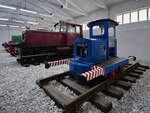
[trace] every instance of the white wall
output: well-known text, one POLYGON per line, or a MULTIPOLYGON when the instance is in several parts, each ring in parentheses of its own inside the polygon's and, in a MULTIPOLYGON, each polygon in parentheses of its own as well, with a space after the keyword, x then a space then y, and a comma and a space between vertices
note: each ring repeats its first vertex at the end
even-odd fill
POLYGON ((150 21, 146 22, 142 22, 133 24, 123 25, 118 27, 117 37, 118 41, 118 55, 121 56, 126 57, 130 55, 133 55, 137 57, 138 59, 146 61, 150 61, 150 21))
POLYGON ((7 42, 11 40, 11 36, 14 35, 21 35, 22 33, 22 29, 15 28, 17 29, 13 28, 0 28, 0 45, 5 42, 7 42))
MULTIPOLYGON (((108 18, 108 10, 106 9, 101 9, 97 11, 96 11, 93 13, 85 17, 83 17, 76 19, 76 22, 79 23, 88 23, 95 20, 108 18)), ((83 34, 84 38, 89 38, 89 30, 85 30, 84 32, 83 30, 83 34)))
MULTIPOLYGON (((120 25, 117 30, 118 48, 118 55, 124 57, 128 57, 126 56, 132 55, 136 56, 138 59, 146 61, 150 61, 150 21, 142 21, 144 22, 133 23, 124 25, 120 25)), ((110 8, 110 18, 114 19, 115 15, 120 13, 128 11, 145 7, 150 6, 150 0, 140 0, 136 2, 136 0, 132 0, 130 1, 119 5, 113 6, 115 7, 110 8)))
MULTIPOLYGON (((88 22, 100 19, 108 18, 108 10, 106 9, 102 9, 98 10, 90 14, 87 15, 89 16, 86 16, 80 17, 75 20, 76 23, 80 23, 80 24, 84 23, 88 23, 88 22)), ((89 5, 89 7, 90 7, 90 6, 89 5)))

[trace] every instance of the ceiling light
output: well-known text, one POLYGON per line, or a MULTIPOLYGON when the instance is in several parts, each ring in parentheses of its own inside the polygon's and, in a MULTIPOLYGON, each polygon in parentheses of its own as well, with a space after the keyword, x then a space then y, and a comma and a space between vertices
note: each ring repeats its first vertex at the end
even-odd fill
POLYGON ((53 14, 49 15, 43 14, 39 14, 40 16, 51 17, 53 16, 53 14))
POLYGON ((6 27, 7 25, 0 24, 1 27, 6 27))
POLYGON ((30 24, 37 25, 39 23, 35 22, 28 21, 27 23, 30 24))
POLYGON ((10 19, 4 18, 0 18, 0 20, 4 21, 8 21, 10 19))
POLYGON ((37 12, 25 9, 20 9, 20 11, 27 12, 28 13, 37 14, 37 12))
POLYGON ((20 23, 24 23, 24 21, 20 20, 12 20, 15 22, 20 23))
POLYGON ((21 26, 22 30, 23 29, 27 28, 25 26, 21 26))
POLYGON ((0 4, 0 8, 5 8, 15 10, 17 9, 14 7, 3 5, 0 4))
POLYGON ((18 28, 20 26, 10 25, 8 26, 11 27, 18 28))

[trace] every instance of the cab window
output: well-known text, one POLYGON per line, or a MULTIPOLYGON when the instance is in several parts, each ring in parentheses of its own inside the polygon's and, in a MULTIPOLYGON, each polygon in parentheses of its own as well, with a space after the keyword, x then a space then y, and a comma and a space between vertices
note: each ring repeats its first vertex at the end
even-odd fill
POLYGON ((109 27, 109 37, 115 37, 115 31, 114 27, 109 27))
POLYGON ((63 24, 62 23, 60 31, 62 32, 66 32, 66 26, 67 25, 63 24))
POLYGON ((82 57, 88 57, 88 44, 86 43, 78 43, 77 42, 76 47, 77 56, 82 57))
POLYGON ((93 26, 92 32, 93 30, 93 36, 97 36, 104 35, 104 26, 93 26))
POLYGON ((76 26, 76 33, 80 33, 80 27, 78 26, 76 26))
POLYGON ((73 33, 75 33, 76 29, 75 31, 76 27, 72 25, 68 25, 68 32, 73 33))
POLYGON ((56 31, 54 32, 60 32, 60 24, 59 24, 57 25, 56 25, 54 30, 56 31))

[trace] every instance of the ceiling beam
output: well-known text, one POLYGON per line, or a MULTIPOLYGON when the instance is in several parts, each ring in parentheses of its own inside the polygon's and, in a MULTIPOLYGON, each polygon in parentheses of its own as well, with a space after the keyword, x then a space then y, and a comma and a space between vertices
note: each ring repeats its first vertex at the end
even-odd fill
POLYGON ((0 4, 6 3, 10 1, 11 0, 0 0, 0 4))
POLYGON ((38 6, 46 10, 47 9, 49 9, 53 14, 53 15, 59 19, 72 19, 70 20, 74 19, 68 14, 62 11, 60 7, 56 5, 55 5, 48 0, 34 0, 34 4, 40 5, 38 6), (40 4, 37 4, 38 3, 40 4))
POLYGON ((81 13, 85 16, 89 15, 82 9, 80 8, 82 7, 80 7, 71 0, 67 0, 68 2, 69 3, 77 9, 79 9, 81 13))
POLYGON ((40 18, 39 16, 35 16, 22 13, 17 14, 19 13, 14 11, 13 12, 9 11, 0 11, 0 13, 2 13, 6 15, 7 13, 10 17, 11 18, 17 18, 22 16, 28 18, 32 18, 32 20, 29 21, 33 21, 33 18, 36 19, 37 18, 41 19, 40 18), (15 16, 18 15, 20 16, 15 16))
POLYGON ((78 14, 80 14, 86 16, 87 16, 87 13, 84 11, 78 6, 73 2, 70 0, 65 0, 65 2, 64 4, 61 0, 57 0, 58 2, 61 6, 61 8, 63 8, 69 10, 78 14), (76 10, 72 8, 67 7, 69 6, 70 3, 74 8, 75 6, 76 10), (78 10, 77 11, 77 9, 78 9, 78 10))
MULTIPOLYGON (((28 13, 27 13, 22 12, 18 9, 21 8, 21 7, 18 8, 16 9, 18 10, 13 11, 9 10, 0 10, 0 13, 3 13, 3 15, 9 15, 6 17, 10 20, 14 19, 18 20, 29 21, 34 21, 38 22, 41 21, 41 22, 46 19, 50 19, 54 24, 55 21, 55 23, 59 21, 60 21, 61 18, 59 17, 60 16, 64 18, 66 19, 70 18, 68 19, 73 19, 66 16, 64 16, 60 14, 57 14, 59 15, 57 18, 57 15, 56 15, 52 17, 48 18, 50 17, 41 18, 43 17, 39 15, 41 13, 39 12, 38 14, 32 15, 28 13), (23 19, 25 18, 28 20, 23 19)), ((28 4, 29 4, 36 7, 45 12, 50 14, 51 13, 52 13, 50 8, 48 7, 50 6, 46 6, 40 2, 39 2, 35 0, 33 2, 31 1, 25 3, 28 4)))
POLYGON ((94 0, 97 1, 97 6, 101 7, 99 8, 107 9, 108 8, 106 4, 105 4, 103 0, 94 0))
POLYGON ((51 9, 47 8, 43 3, 37 0, 28 0, 28 3, 31 4, 36 7, 41 9, 45 12, 49 14, 53 14, 52 13, 51 9))

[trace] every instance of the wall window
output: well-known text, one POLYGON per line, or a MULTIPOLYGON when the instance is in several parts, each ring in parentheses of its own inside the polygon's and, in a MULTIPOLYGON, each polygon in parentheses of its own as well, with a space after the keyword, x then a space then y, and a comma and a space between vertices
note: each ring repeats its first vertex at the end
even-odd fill
POLYGON ((147 9, 141 9, 143 10, 139 10, 139 21, 143 21, 147 20, 147 9))
POLYGON ((123 23, 125 24, 130 23, 130 13, 127 13, 123 15, 123 23))
POLYGON ((131 22, 138 22, 138 11, 133 11, 135 12, 131 12, 131 22))
POLYGON ((148 10, 148 18, 150 21, 150 7, 148 10))
POLYGON ((118 15, 117 18, 117 22, 119 22, 119 24, 122 24, 122 15, 118 15))
POLYGON ((108 33, 109 31, 109 37, 114 37, 115 35, 115 31, 114 27, 110 27, 108 33))
POLYGON ((83 30, 89 30, 89 29, 87 25, 88 24, 82 24, 83 30))
POLYGON ((120 24, 125 24, 137 22, 150 20, 150 7, 148 7, 144 8, 135 10, 129 11, 128 12, 117 15, 116 16, 116 21, 120 24))

